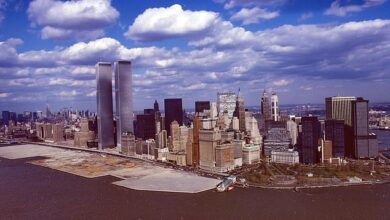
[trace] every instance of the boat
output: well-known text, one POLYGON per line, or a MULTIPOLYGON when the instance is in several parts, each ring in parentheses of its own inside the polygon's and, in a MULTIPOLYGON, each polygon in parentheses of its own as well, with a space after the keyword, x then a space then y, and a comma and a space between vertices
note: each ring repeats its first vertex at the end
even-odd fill
POLYGON ((233 186, 236 181, 236 177, 232 175, 230 176, 225 179, 220 183, 218 184, 216 188, 217 192, 221 192, 230 191, 234 188, 233 186))

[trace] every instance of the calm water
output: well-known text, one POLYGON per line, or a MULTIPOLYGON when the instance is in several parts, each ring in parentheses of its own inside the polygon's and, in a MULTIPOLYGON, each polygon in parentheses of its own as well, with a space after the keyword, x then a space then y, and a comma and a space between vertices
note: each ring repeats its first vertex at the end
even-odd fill
POLYGON ((390 184, 303 190, 296 192, 289 190, 241 189, 237 188, 227 193, 220 193, 209 191, 196 194, 149 192, 132 190, 113 185, 109 183, 118 179, 112 177, 92 178, 85 178, 47 168, 26 163, 29 159, 9 160, 0 157, 0 219, 133 219, 225 219, 318 219, 390 219, 389 205, 390 201, 390 184))
POLYGON ((378 130, 371 130, 371 132, 376 134, 379 144, 379 149, 386 149, 386 148, 390 149, 390 131, 378 130))

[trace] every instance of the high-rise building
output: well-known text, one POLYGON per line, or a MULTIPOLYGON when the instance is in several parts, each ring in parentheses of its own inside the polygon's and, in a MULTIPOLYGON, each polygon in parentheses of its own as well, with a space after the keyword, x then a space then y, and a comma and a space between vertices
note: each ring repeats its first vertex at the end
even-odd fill
POLYGON ((11 115, 10 117, 10 112, 8 111, 2 111, 2 120, 5 125, 8 125, 10 120, 12 119, 10 119, 11 115))
POLYGON ((193 149, 193 128, 188 128, 188 133, 186 147, 186 159, 187 165, 192 166, 193 164, 193 157, 192 159, 193 153, 192 155, 193 149))
POLYGON ((345 142, 345 155, 349 157, 362 158, 370 157, 371 158, 378 156, 378 149, 376 137, 375 135, 369 134, 368 127, 368 101, 360 97, 327 97, 326 100, 326 119, 335 119, 344 120, 345 128, 344 132, 345 142))
POLYGON ((332 149, 332 141, 328 140, 323 140, 325 139, 320 138, 318 142, 318 146, 320 146, 321 150, 321 163, 323 163, 327 161, 330 162, 333 156, 332 149))
POLYGON ((210 110, 210 102, 208 101, 196 101, 195 104, 195 112, 197 113, 201 113, 205 110, 210 110))
POLYGON ((121 142, 122 140, 121 147, 121 153, 126 155, 133 156, 135 155, 136 141, 135 137, 133 134, 129 133, 122 134, 121 142))
POLYGON ((183 125, 183 116, 182 99, 178 98, 174 98, 172 99, 166 99, 164 100, 165 114, 165 128, 166 128, 168 132, 168 136, 170 136, 171 135, 170 130, 170 125, 173 121, 177 121, 179 125, 183 125))
POLYGON ((236 101, 236 105, 235 110, 233 114, 233 116, 238 118, 239 122, 239 129, 240 131, 244 131, 246 130, 245 115, 245 110, 244 101, 243 97, 239 96, 237 96, 236 101))
POLYGON ((234 169, 235 165, 234 164, 234 150, 232 144, 233 143, 228 142, 226 143, 221 143, 216 146, 215 151, 215 167, 217 172, 226 172, 234 169))
POLYGON ((260 160, 260 145, 248 144, 247 144, 243 147, 242 151, 243 151, 242 163, 245 164, 251 164, 258 163, 260 160))
POLYGON ((212 120, 213 118, 213 120, 217 118, 218 117, 217 104, 216 102, 211 102, 210 111, 210 116, 212 120))
POLYGON ((317 117, 311 116, 305 116, 307 117, 302 117, 302 142, 300 148, 300 152, 301 156, 300 161, 303 163, 316 163, 319 161, 318 150, 318 141, 320 137, 320 122, 319 122, 317 117))
POLYGON ((122 142, 121 139, 123 133, 134 133, 133 122, 133 113, 132 82, 131 61, 119 61, 115 63, 115 91, 116 109, 117 145, 120 148, 122 142))
POLYGON ((233 114, 235 110, 236 106, 236 94, 233 92, 220 92, 218 93, 217 94, 217 105, 219 114, 222 115, 223 113, 227 113, 228 117, 228 126, 230 126, 230 124, 233 118, 233 114))
POLYGON ((154 138, 156 134, 155 117, 156 116, 152 113, 153 114, 140 114, 136 115, 135 126, 134 133, 135 131, 135 137, 139 138, 143 140, 146 140, 154 138))
POLYGON ((114 135, 113 112, 112 85, 112 68, 111 63, 100 62, 96 64, 97 98, 97 111, 98 133, 98 148, 101 149, 115 146, 114 141, 114 135))
POLYGON ((264 121, 268 121, 271 120, 271 116, 270 103, 268 95, 265 90, 264 90, 263 94, 261 98, 261 113, 263 116, 264 121))
POLYGON ((163 149, 161 148, 166 148, 168 147, 167 132, 166 130, 163 130, 157 134, 157 138, 156 138, 158 145, 157 147, 163 149))
POLYGON ((325 140, 331 141, 332 143, 332 156, 336 158, 337 157, 344 158, 345 156, 345 137, 344 133, 345 129, 344 120, 330 119, 329 120, 325 120, 325 140))
POLYGON ((278 101, 278 97, 276 93, 273 93, 271 97, 271 109, 272 107, 271 116, 273 121, 279 121, 279 110, 278 101))
POLYGON ((364 100, 363 98, 357 98, 357 100, 352 103, 352 120, 354 135, 354 158, 374 158, 378 156, 378 145, 376 139, 376 134, 369 134, 368 117, 368 100, 364 100))
POLYGON ((154 103, 154 109, 153 107, 154 111, 155 119, 156 135, 157 134, 162 130, 163 130, 162 121, 161 115, 158 102, 157 101, 156 99, 154 103))
POLYGON ((294 146, 296 145, 297 141, 298 132, 297 129, 297 125, 294 121, 290 120, 289 119, 286 123, 286 127, 290 134, 291 141, 291 145, 294 146))
POLYGON ((46 118, 50 118, 51 117, 51 113, 50 109, 49 104, 46 104, 46 118))
POLYGON ((256 119, 251 112, 245 112, 245 119, 246 127, 247 137, 249 137, 251 142, 255 144, 262 145, 262 137, 260 134, 260 132, 257 120, 256 119))
POLYGON ((264 155, 270 158, 272 150, 273 151, 287 151, 289 148, 291 144, 290 134, 286 128, 274 127, 275 128, 270 128, 267 132, 266 137, 264 141, 264 155))
POLYGON ((352 101, 356 101, 357 97, 328 97, 325 99, 326 115, 326 119, 328 120, 332 119, 343 120, 345 125, 344 135, 345 139, 345 156, 349 157, 353 157, 354 151, 354 137, 352 117, 352 101))
POLYGON ((156 112, 160 111, 158 102, 156 101, 158 100, 155 100, 154 105, 154 111, 156 112))
POLYGON ((74 146, 77 147, 87 147, 87 142, 94 139, 95 137, 95 133, 94 131, 90 131, 89 126, 89 122, 87 118, 81 118, 79 125, 80 127, 80 131, 74 133, 74 146))
POLYGON ((216 148, 219 143, 220 143, 221 137, 221 132, 218 130, 209 130, 201 129, 199 132, 199 151, 200 155, 199 160, 200 168, 206 170, 211 171, 215 171, 216 167, 216 148))
POLYGON ((171 144, 170 150, 175 152, 179 151, 180 147, 180 127, 177 121, 173 121, 170 126, 171 141, 170 146, 171 144))
POLYGON ((193 120, 193 137, 192 152, 186 152, 188 153, 192 153, 192 165, 197 166, 195 165, 199 165, 199 154, 200 156, 199 149, 199 133, 201 124, 200 119, 198 115, 195 115, 194 119, 193 120))

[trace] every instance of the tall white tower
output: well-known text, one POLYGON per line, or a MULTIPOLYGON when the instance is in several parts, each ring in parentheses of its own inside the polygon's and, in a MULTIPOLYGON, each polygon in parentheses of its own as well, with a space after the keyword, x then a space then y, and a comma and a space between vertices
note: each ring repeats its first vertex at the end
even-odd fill
POLYGON ((276 93, 272 93, 271 100, 271 109, 272 107, 271 116, 273 121, 279 121, 279 114, 278 99, 278 95, 277 97, 276 93))

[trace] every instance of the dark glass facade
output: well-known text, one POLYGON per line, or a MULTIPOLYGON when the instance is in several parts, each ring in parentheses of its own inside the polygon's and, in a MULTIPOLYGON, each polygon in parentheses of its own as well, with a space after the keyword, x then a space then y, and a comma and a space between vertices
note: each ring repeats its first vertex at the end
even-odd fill
POLYGON ((170 128, 170 124, 174 121, 176 120, 179 124, 180 126, 183 125, 183 116, 182 99, 178 98, 175 98, 171 99, 166 99, 164 100, 165 116, 165 127, 167 130, 168 134, 169 137, 170 135, 170 129, 168 129, 166 128, 170 128))
POLYGON ((150 114, 140 114, 136 116, 135 127, 135 136, 144 140, 150 139, 154 139, 156 134, 155 117, 154 113, 150 114))
POLYGON ((318 141, 320 137, 321 127, 317 117, 312 116, 302 117, 302 136, 300 150, 301 157, 300 160, 303 163, 310 164, 319 162, 318 147, 318 141))
POLYGON ((205 110, 210 110, 210 102, 208 101, 196 101, 195 104, 195 112, 198 113, 203 112, 205 110))
POLYGON ((337 157, 344 158, 345 156, 345 138, 344 140, 345 134, 345 129, 344 120, 329 119, 331 120, 325 120, 325 139, 331 141, 332 141, 332 155, 333 157, 337 157))

